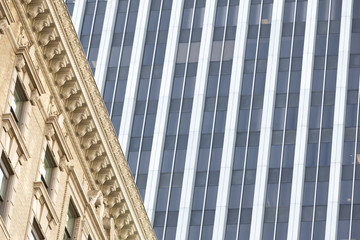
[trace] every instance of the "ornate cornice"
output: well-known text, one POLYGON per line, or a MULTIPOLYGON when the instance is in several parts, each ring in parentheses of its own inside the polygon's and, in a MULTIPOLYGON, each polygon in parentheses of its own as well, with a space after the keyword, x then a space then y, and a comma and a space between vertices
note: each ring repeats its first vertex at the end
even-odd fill
POLYGON ((156 239, 139 194, 113 128, 110 120, 75 31, 63 0, 13 0, 19 16, 34 47, 43 72, 47 78, 51 93, 54 97, 55 103, 64 116, 65 120, 65 125, 74 144, 75 149, 82 153, 80 159, 85 171, 95 180, 91 182, 92 188, 101 190, 105 201, 105 213, 104 218, 105 222, 114 221, 116 232, 120 239, 156 239))

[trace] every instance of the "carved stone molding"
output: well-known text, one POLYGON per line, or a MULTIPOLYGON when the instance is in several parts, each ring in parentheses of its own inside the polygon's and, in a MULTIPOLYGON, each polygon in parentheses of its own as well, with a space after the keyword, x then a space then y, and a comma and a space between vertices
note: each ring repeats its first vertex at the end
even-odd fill
POLYGON ((25 16, 31 28, 24 28, 32 35, 31 39, 37 39, 36 49, 41 53, 42 61, 46 64, 48 73, 53 78, 49 80, 56 102, 61 101, 59 110, 69 124, 70 137, 77 143, 85 158, 84 165, 92 177, 95 188, 102 191, 104 206, 105 218, 113 219, 115 232, 122 239, 138 239, 142 238, 151 239, 156 239, 144 207, 121 149, 99 92, 70 19, 65 5, 62 0, 14 0, 24 13, 19 15, 25 16))
MULTIPOLYGON (((40 79, 37 68, 34 64, 29 53, 28 49, 25 46, 24 48, 20 48, 18 49, 16 54, 17 54, 16 58, 15 67, 17 71, 21 75, 27 74, 25 75, 29 78, 28 81, 30 82, 26 83, 30 86, 25 86, 27 90, 31 93, 33 90, 35 94, 36 92, 36 96, 40 96, 40 95, 45 93, 45 90, 42 82, 40 79)), ((31 98, 30 96, 28 97, 31 98)))
POLYGON ((41 182, 35 182, 34 185, 35 207, 34 209, 36 218, 40 224, 40 226, 46 235, 47 228, 48 229, 52 229, 59 223, 59 219, 57 215, 53 204, 43 183, 41 182))
POLYGON ((105 229, 103 226, 103 218, 105 210, 105 203, 104 205, 105 200, 103 197, 102 192, 98 190, 88 190, 87 184, 81 183, 75 168, 71 166, 68 173, 70 177, 71 184, 69 185, 74 187, 72 191, 75 193, 72 197, 74 201, 78 203, 79 210, 84 208, 85 214, 80 217, 84 219, 88 217, 92 219, 91 225, 95 231, 99 232, 99 239, 107 239, 105 229))
POLYGON ((18 37, 18 42, 17 42, 20 48, 25 48, 30 46, 30 44, 26 36, 25 35, 24 30, 25 29, 21 28, 20 33, 18 37))
POLYGON ((9 24, 15 22, 15 20, 12 14, 7 0, 0 0, 0 19, 5 19, 8 25, 9 24))
POLYGON ((101 224, 102 224, 104 216, 105 208, 104 202, 104 198, 102 192, 98 190, 92 190, 88 192, 89 201, 91 206, 95 209, 97 216, 101 224))
POLYGON ((16 152, 18 156, 9 156, 12 160, 13 167, 15 167, 17 163, 18 160, 21 165, 22 165, 24 161, 28 160, 30 156, 28 151, 24 140, 22 135, 12 114, 11 113, 7 113, 2 115, 2 128, 4 132, 4 133, 1 134, 1 142, 7 153, 16 152), (12 150, 15 146, 16 150, 12 150))
POLYGON ((58 158, 57 157, 53 160, 56 160, 58 165, 62 164, 63 168, 69 160, 73 158, 69 148, 67 144, 66 143, 64 135, 62 131, 62 127, 59 123, 58 118, 57 116, 50 116, 46 122, 46 125, 45 136, 48 141, 48 144, 52 144, 48 147, 53 148, 55 144, 57 149, 61 150, 56 152, 58 153, 56 154, 60 154, 58 158))

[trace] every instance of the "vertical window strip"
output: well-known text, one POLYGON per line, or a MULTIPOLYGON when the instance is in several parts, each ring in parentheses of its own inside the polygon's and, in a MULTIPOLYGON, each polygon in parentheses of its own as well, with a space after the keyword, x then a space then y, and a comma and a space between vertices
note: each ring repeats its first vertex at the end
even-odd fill
MULTIPOLYGON (((212 163, 213 159, 214 138, 216 137, 215 134, 215 125, 217 120, 216 116, 218 109, 219 94, 220 90, 221 79, 223 64, 224 53, 225 43, 225 36, 226 32, 229 13, 230 1, 228 0, 226 6, 226 11, 224 23, 224 29, 222 39, 221 53, 220 56, 219 68, 217 76, 217 82, 215 102, 213 114, 212 118, 213 118, 211 133, 210 142, 208 161, 207 171, 206 175, 205 188, 203 205, 200 229, 200 234, 199 238, 201 238, 203 234, 204 228, 204 222, 206 206, 206 203, 208 195, 208 191, 210 171, 210 167, 212 163)), ((207 119, 203 118, 203 121, 207 121, 207 119)), ((219 6, 218 5, 217 10, 219 10, 219 6)), ((212 229, 211 232, 212 234, 212 229)))
MULTIPOLYGON (((157 20, 155 42, 152 53, 152 58, 150 68, 150 73, 147 86, 145 101, 145 109, 144 111, 142 124, 141 128, 139 149, 138 150, 137 163, 135 177, 134 176, 136 183, 138 178, 140 163, 142 152, 142 146, 143 140, 146 121, 146 117, 148 112, 148 107, 150 99, 149 100, 150 96, 151 85, 153 78, 154 63, 155 59, 156 51, 157 42, 158 44, 159 29, 162 13, 163 0, 161 0, 159 11, 159 16, 157 20)), ((133 124, 133 128, 137 128, 140 126, 135 126, 135 124, 133 124)), ((143 70, 144 66, 144 61, 142 67, 143 70)), ((138 94, 137 99, 139 99, 139 95, 138 94)), ((149 26, 151 22, 149 20, 149 26)), ((151 17, 151 12, 150 15, 151 17)))
MULTIPOLYGON (((323 181, 319 178, 319 174, 322 169, 326 168, 328 164, 321 163, 321 152, 327 151, 326 150, 325 144, 329 144, 323 140, 324 133, 326 126, 324 126, 325 97, 326 93, 328 92, 326 88, 326 84, 328 80, 327 75, 329 55, 329 45, 330 29, 330 25, 332 17, 332 9, 333 1, 329 1, 327 14, 324 18, 327 20, 326 39, 324 57, 324 62, 322 70, 323 70, 322 83, 320 112, 319 127, 318 126, 319 132, 317 143, 316 156, 314 186, 313 190, 311 190, 314 194, 313 203, 309 206, 312 207, 311 216, 311 226, 310 231, 301 230, 301 234, 306 234, 310 233, 311 239, 315 239, 320 238, 325 235, 325 219, 318 219, 319 213, 320 209, 326 208, 326 203, 320 205, 319 200, 318 192, 324 188, 319 186, 323 181)), ((309 175, 309 163, 307 160, 305 174, 308 173, 309 175)), ((304 216, 303 218, 301 228, 305 228, 304 216)), ((317 77, 313 75, 313 87, 317 77)), ((320 12, 324 12, 323 8, 319 7, 319 16, 320 12)), ((320 46, 315 46, 315 53, 318 47, 320 46)), ((324 182, 328 184, 329 180, 328 179, 324 182)), ((316 69, 316 65, 314 66, 314 73, 316 69)), ((330 119, 326 119, 326 121, 333 121, 330 119)), ((304 214, 304 205, 303 203, 303 216, 304 214)), ((311 117, 314 113, 310 115, 310 120, 311 122, 311 117)), ((306 197, 305 192, 304 193, 303 197, 306 197)), ((312 93, 314 93, 314 89, 312 89, 312 93)), ((319 34, 317 34, 317 39, 318 39, 319 34)), ((329 168, 324 170, 329 171, 329 168)), ((310 127, 309 129, 309 136, 310 134, 310 127)), ((309 139, 308 142, 309 145, 309 139)))
POLYGON ((358 237, 359 233, 359 210, 360 202, 356 190, 359 186, 359 175, 358 171, 360 162, 359 157, 359 132, 360 96, 359 65, 357 60, 359 55, 357 48, 358 43, 355 39, 359 36, 359 31, 356 23, 359 21, 358 11, 360 4, 356 1, 354 1, 352 22, 353 21, 351 42, 350 45, 350 57, 349 72, 347 90, 347 96, 345 124, 345 135, 343 145, 342 171, 340 193, 339 210, 337 238, 340 239, 354 239, 358 237))
MULTIPOLYGON (((354 144, 353 161, 353 167, 352 186, 351 193, 350 212, 350 219, 349 234, 350 238, 355 238, 357 237, 356 232, 356 227, 358 227, 359 226, 354 227, 355 231, 354 232, 352 231, 353 227, 353 224, 354 220, 357 221, 353 218, 354 212, 354 202, 355 196, 356 172, 359 162, 357 162, 359 156, 358 152, 359 122, 360 102, 360 93, 358 96, 357 110, 356 117, 356 125, 355 140, 354 144)), ((359 85, 360 85, 360 81, 359 80, 359 85)), ((360 90, 360 86, 359 87, 360 90)))
MULTIPOLYGON (((144 135, 145 127, 147 120, 149 106, 150 98, 150 93, 152 89, 152 84, 154 79, 153 79, 155 71, 154 70, 155 61, 157 50, 160 29, 160 25, 161 21, 168 21, 170 16, 166 16, 164 17, 168 19, 161 19, 163 18, 162 14, 164 10, 163 7, 166 0, 162 0, 160 4, 160 8, 159 15, 157 23, 156 31, 154 48, 152 54, 152 58, 151 62, 149 79, 147 87, 146 99, 145 104, 144 117, 141 128, 140 141, 138 152, 139 153, 137 157, 137 163, 135 177, 135 181, 137 181, 139 171, 141 156, 144 154, 142 150, 143 150, 144 135)), ((134 124, 133 127, 134 128, 140 127, 134 124)), ((145 155, 146 160, 144 161, 149 161, 149 160, 145 155)), ((144 62, 142 67, 143 69, 144 67, 144 62)), ((161 78, 161 74, 163 73, 160 73, 160 80, 161 78)), ((158 94, 158 92, 156 97, 158 98, 158 94)), ((151 133, 151 139, 152 137, 152 133, 151 133)), ((146 164, 145 162, 142 164, 146 164)), ((157 102, 158 99, 155 101, 157 102)))
MULTIPOLYGON (((290 50, 289 57, 289 61, 287 77, 286 93, 285 110, 283 114, 284 118, 283 123, 281 130, 282 131, 281 150, 279 170, 277 185, 277 193, 276 198, 275 213, 274 226, 272 229, 263 227, 263 238, 268 238, 266 237, 270 234, 266 233, 266 229, 273 231, 273 240, 279 237, 281 238, 285 236, 283 235, 278 236, 277 230, 279 222, 278 221, 279 215, 280 195, 283 187, 285 187, 282 182, 284 165, 285 146, 286 142, 285 141, 287 130, 287 120, 289 112, 290 82, 295 80, 291 78, 292 70, 293 55, 295 36, 295 28, 297 21, 296 21, 298 2, 297 0, 293 3, 294 5, 294 9, 291 24, 292 24, 290 50)), ((287 227, 288 219, 286 222, 286 230, 281 234, 287 234, 287 227)), ((293 165, 294 158, 293 160, 294 155, 292 154, 291 165, 293 165)), ((290 202, 288 201, 286 206, 290 207, 290 202)), ((291 178, 290 183, 287 182, 287 184, 291 184, 292 180, 291 178)), ((266 224, 266 220, 264 218, 264 225, 266 224)), ((284 11, 288 11, 288 9, 284 8, 284 11)), ((274 119, 273 127, 276 123, 274 119)), ((265 209, 269 211, 271 209, 267 208, 265 209)), ((279 93, 278 88, 276 93, 279 93)), ((268 181, 268 186, 270 184, 268 181)), ((267 196, 269 193, 267 191, 267 196)), ((280 72, 280 68, 278 71, 280 72)))
MULTIPOLYGON (((84 51, 87 59, 88 57, 88 55, 91 41, 94 24, 95 22, 96 14, 98 3, 99 0, 96 0, 95 3, 94 10, 91 14, 87 14, 88 9, 89 9, 93 1, 91 2, 87 2, 86 4, 84 21, 81 34, 80 39, 83 40, 85 35, 84 32, 89 26, 86 25, 86 15, 90 15, 91 16, 91 20, 89 38, 87 41, 87 43, 85 46, 84 51)), ((84 44, 83 45, 84 47, 84 44)))
MULTIPOLYGON (((322 234, 325 230, 325 223, 323 229, 319 228, 317 222, 320 222, 316 218, 317 211, 320 206, 317 202, 318 201, 319 181, 320 162, 322 146, 323 140, 322 142, 323 131, 324 127, 323 126, 325 106, 324 101, 325 103, 325 97, 326 91, 325 87, 327 78, 326 77, 327 72, 328 54, 329 45, 330 27, 331 12, 333 1, 331 0, 329 4, 328 17, 327 30, 325 50, 325 56, 323 80, 323 84, 321 104, 320 120, 319 133, 318 144, 317 155, 316 172, 315 183, 314 196, 312 222, 311 235, 311 239, 316 239, 320 236, 316 234, 322 234)), ((314 82, 314 77, 313 80, 314 82)))
MULTIPOLYGON (((174 175, 174 171, 176 158, 178 147, 178 143, 180 132, 180 127, 184 101, 185 87, 187 83, 187 74, 189 63, 190 52, 190 48, 191 44, 188 44, 188 49, 187 47, 185 66, 182 83, 181 90, 180 104, 179 109, 176 128, 175 141, 172 157, 172 161, 170 175, 170 179, 167 198, 165 217, 163 230, 162 235, 162 239, 164 240, 165 239, 168 219, 169 213, 170 200, 172 196, 171 192, 172 188, 173 179, 174 175)), ((192 5, 191 25, 188 43, 191 42, 192 33, 195 15, 196 0, 194 0, 193 7, 192 5)), ((167 160, 163 158, 163 161, 167 161, 167 160)), ((176 87, 173 84, 173 88, 176 87)))
MULTIPOLYGON (((217 81, 216 86, 215 100, 214 104, 215 108, 210 114, 212 114, 211 130, 210 130, 208 152, 204 149, 206 152, 207 163, 205 177, 204 181, 205 183, 203 187, 204 191, 203 193, 204 197, 201 209, 201 216, 199 229, 199 233, 200 237, 204 237, 204 231, 206 231, 205 238, 210 237, 212 232, 213 226, 209 221, 205 224, 204 219, 208 219, 207 214, 212 214, 210 209, 208 213, 205 207, 209 201, 208 196, 209 187, 212 187, 213 185, 210 186, 209 181, 211 170, 210 172, 210 167, 215 168, 219 168, 214 165, 214 158, 214 152, 216 147, 214 144, 214 139, 219 137, 223 137, 221 133, 214 134, 216 123, 219 119, 215 116, 219 113, 217 109, 218 105, 220 86, 221 82, 225 80, 220 78, 222 71, 224 56, 224 50, 225 42, 224 42, 226 30, 226 25, 228 17, 229 7, 230 2, 227 2, 225 15, 224 22, 225 29, 222 35, 222 43, 220 56, 219 67, 215 76, 217 81)), ((198 164, 197 175, 200 175, 199 168, 199 162, 198 164)), ((202 120, 209 120, 206 116, 202 120)), ((193 215, 194 213, 194 204, 193 206, 193 215)), ((229 91, 228 87, 225 91, 229 91)), ((204 127, 202 131, 204 135, 204 127)), ((219 186, 215 186, 216 190, 219 186)), ((234 2, 231 4, 236 5, 234 2)), ((212 198, 211 201, 215 201, 212 198)), ((212 69, 214 67, 209 67, 212 69)), ((209 77, 211 74, 209 72, 209 77)), ((210 84, 208 81, 208 85, 210 84)), ((225 130, 221 130, 222 132, 225 130)), ((199 157, 201 159, 200 154, 199 157)), ((216 9, 219 10, 219 8, 216 9)))
MULTIPOLYGON (((247 121, 246 141, 245 146, 244 161, 243 166, 242 179, 239 203, 239 209, 237 217, 236 232, 236 239, 247 238, 249 237, 249 231, 246 230, 248 227, 250 231, 251 214, 248 220, 241 223, 241 218, 243 214, 250 214, 246 212, 243 212, 244 208, 244 196, 249 194, 253 194, 253 190, 249 192, 244 190, 246 184, 249 189, 251 184, 253 189, 256 183, 245 184, 247 179, 245 175, 250 174, 251 170, 248 161, 251 161, 248 159, 249 149, 249 144, 251 128, 251 121, 253 113, 254 106, 255 88, 256 75, 258 74, 257 69, 258 62, 259 58, 260 34, 262 28, 262 24, 270 24, 271 19, 263 20, 264 8, 264 1, 262 0, 260 6, 261 11, 257 20, 257 25, 258 27, 257 32, 255 54, 254 60, 254 65, 252 73, 253 74, 252 78, 251 93, 249 111, 249 115, 247 121)), ((249 18, 249 26, 252 22, 251 19, 253 18, 252 14, 256 14, 253 12, 251 12, 249 18)), ((249 37, 248 35, 247 45, 248 47, 249 37)), ((271 6, 273 1, 270 1, 271 6)), ((237 119, 240 123, 240 118, 237 119)), ((251 8, 253 4, 252 1, 251 8)), ((237 126, 239 127, 239 122, 237 126)), ((247 195, 246 198, 249 198, 247 195)), ((239 128, 238 132, 239 134, 239 128)), ((258 149, 255 150, 258 151, 258 149)), ((256 168, 255 171, 256 174, 256 168)))
MULTIPOLYGON (((121 87, 126 90, 126 85, 124 86, 119 86, 119 81, 120 70, 121 62, 123 57, 124 39, 125 41, 126 32, 128 28, 128 22, 130 11, 130 7, 131 1, 128 1, 125 15, 125 19, 122 34, 119 53, 117 65, 114 85, 111 102, 111 106, 109 114, 112 120, 116 133, 118 133, 121 124, 114 120, 114 111, 119 112, 121 112, 122 108, 122 106, 118 106, 117 105, 115 111, 114 108, 115 104, 115 100, 117 96, 118 90, 119 87, 121 87), (121 109, 117 109, 120 108, 121 107, 121 109)), ((119 11, 121 6, 123 5, 119 4, 118 8, 117 19, 121 14, 119 11)), ((114 38, 113 40, 112 47, 114 46, 114 38)), ((122 101, 124 97, 124 93, 121 98, 122 98, 122 101)), ((115 28, 117 27, 116 25, 115 28)), ((130 55, 131 57, 131 52, 130 55)))
POLYGON ((83 46, 84 52, 91 68, 92 72, 94 73, 96 65, 96 57, 98 53, 98 47, 93 48, 92 45, 99 45, 100 39, 100 34, 95 34, 94 33, 94 29, 96 26, 97 21, 99 21, 101 27, 98 31, 101 33, 102 28, 105 14, 99 14, 99 5, 104 4, 104 10, 106 7, 107 1, 103 0, 94 0, 86 3, 85 13, 84 20, 81 32, 80 39, 83 46), (94 11, 90 13, 87 12, 94 2, 95 2, 94 11), (89 35, 85 34, 90 30, 89 35), (91 24, 86 23, 91 20, 91 24), (99 42, 93 42, 97 40, 99 42), (99 36, 93 36, 95 35, 99 35, 99 36))

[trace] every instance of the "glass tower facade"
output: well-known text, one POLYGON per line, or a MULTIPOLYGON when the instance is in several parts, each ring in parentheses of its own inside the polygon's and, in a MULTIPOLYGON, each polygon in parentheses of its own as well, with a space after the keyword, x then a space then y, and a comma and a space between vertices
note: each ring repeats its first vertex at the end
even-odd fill
POLYGON ((360 1, 352 0, 109 0, 66 1, 69 11, 117 134, 158 239, 253 239, 257 240, 284 239, 326 239, 341 240, 360 239, 360 91, 360 1))

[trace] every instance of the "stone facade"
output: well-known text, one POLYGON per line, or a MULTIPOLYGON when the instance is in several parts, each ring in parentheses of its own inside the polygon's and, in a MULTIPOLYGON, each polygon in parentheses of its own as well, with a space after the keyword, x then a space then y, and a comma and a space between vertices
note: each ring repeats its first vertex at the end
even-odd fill
POLYGON ((0 124, 0 151, 1 155, 0 172, 0 239, 64 239, 65 234, 72 239, 156 239, 112 126, 66 9, 63 0, 0 0, 0 124))

